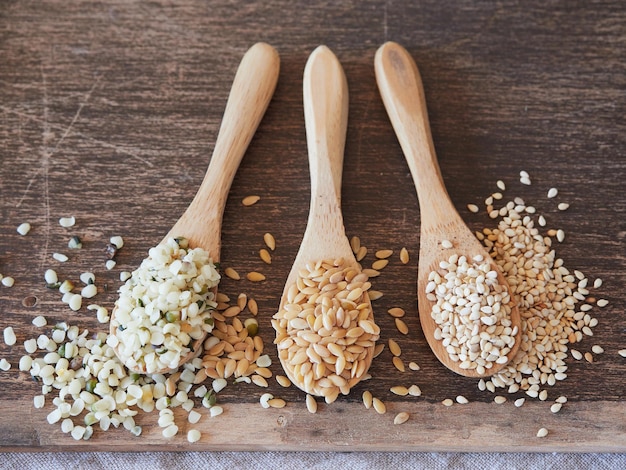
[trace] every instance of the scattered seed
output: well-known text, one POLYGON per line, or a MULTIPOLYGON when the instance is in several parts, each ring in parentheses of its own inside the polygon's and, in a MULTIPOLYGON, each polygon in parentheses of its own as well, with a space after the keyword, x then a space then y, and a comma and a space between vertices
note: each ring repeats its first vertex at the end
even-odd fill
POLYGON ((394 424, 398 425, 401 424, 405 423, 409 418, 410 417, 409 413, 405 412, 399 412, 394 418, 394 424))
POLYGON ((498 395, 494 397, 494 402, 497 404, 502 404, 506 402, 507 400, 508 399, 504 396, 498 395))
POLYGON ((587 362, 592 363, 593 363, 593 356, 590 352, 586 352, 585 354, 584 352, 584 357, 587 362))
POLYGON ((374 397, 372 401, 372 405, 375 410, 378 414, 385 414, 386 412, 386 407, 384 403, 379 399, 375 397, 374 397))
POLYGON ((389 339, 388 342, 389 349, 392 354, 392 355, 397 357, 401 355, 401 349, 397 342, 393 339, 389 339))
POLYGON ((454 401, 452 399, 448 398, 446 399, 445 399, 441 402, 443 406, 449 407, 453 405, 454 403, 454 401))
POLYGON ((310 413, 314 414, 317 410, 317 402, 313 396, 307 393, 306 398, 306 403, 307 409, 310 413))
POLYGON ((388 312, 392 317, 396 318, 400 318, 404 316, 405 315, 405 311, 401 308, 397 307, 393 307, 388 310, 388 312))
POLYGON ((559 242, 563 242, 565 237, 565 234, 563 230, 562 229, 558 229, 556 233, 556 237, 559 242))
POLYGON ((272 262, 270 253, 265 249, 261 249, 259 252, 260 257, 262 260, 264 262, 269 265, 272 262))
POLYGON ((379 250, 375 252, 375 254, 376 258, 381 259, 386 259, 393 255, 393 250, 389 249, 382 249, 384 250, 379 250))
POLYGON ((553 413, 557 413, 561 410, 562 406, 562 404, 560 403, 555 403, 551 405, 550 410, 553 413))
POLYGON ((504 182, 502 180, 498 180, 496 183, 497 187, 501 190, 503 191, 506 190, 506 186, 504 182))
POLYGON ((249 281, 254 282, 261 282, 265 280, 266 278, 264 275, 258 272, 254 271, 247 273, 246 277, 249 281))
POLYGON ((420 387, 414 384, 410 386, 408 390, 409 395, 417 397, 417 396, 421 396, 422 393, 420 387))
POLYGON ((469 211, 473 213, 477 213, 479 212, 479 208, 477 205, 473 204, 467 204, 467 207, 469 211))
POLYGON ((21 224, 17 227, 17 231, 20 235, 24 236, 28 234, 31 229, 31 225, 28 223, 26 222, 21 224))
POLYGON ((367 254, 368 249, 364 246, 361 246, 355 255, 355 256, 358 262, 364 259, 367 254))
POLYGON ((568 209, 571 206, 567 203, 559 203, 557 207, 560 211, 564 211, 568 209))
POLYGON ((384 296, 382 292, 370 289, 368 291, 369 300, 374 301, 379 299, 384 296))
POLYGON ((59 219, 59 223, 62 227, 66 228, 74 226, 76 221, 74 216, 70 216, 72 217, 63 217, 59 219))
POLYGON ((622 357, 626 357, 626 349, 622 349, 618 351, 618 354, 622 357))
POLYGON ((408 334, 409 330, 408 326, 406 324, 403 320, 399 318, 395 318, 395 325, 399 332, 405 335, 408 334))
POLYGON ((394 366, 401 372, 405 372, 405 367, 402 361, 398 356, 394 356, 392 360, 394 366))
POLYGON ((241 278, 237 271, 234 269, 230 267, 228 267, 224 270, 224 274, 228 277, 234 280, 240 280, 241 278))
POLYGON ((361 246, 360 242, 360 238, 357 236, 353 236, 350 240, 350 245, 352 250, 355 255, 357 254, 361 246))
POLYGON ((275 408, 283 408, 286 406, 286 402, 282 399, 278 398, 272 398, 267 402, 270 407, 275 408))
POLYGON ((445 249, 451 249, 453 246, 452 242, 446 239, 445 239, 441 241, 441 246, 445 249))
POLYGON ((195 429, 190 429, 187 434, 187 438, 188 442, 193 443, 199 441, 201 438, 201 433, 199 430, 195 429))
POLYGON ((112 260, 108 260, 105 262, 105 266, 107 270, 112 270, 116 265, 116 261, 112 260))
POLYGON ((549 189, 547 195, 548 198, 552 198, 556 197, 558 193, 558 189, 553 187, 549 189))
POLYGON ((52 255, 54 259, 60 262, 64 262, 68 261, 69 258, 65 255, 61 253, 53 253, 53 255, 52 255))
POLYGON ((408 388, 404 386, 395 386, 390 388, 390 391, 394 394, 400 396, 406 396, 409 392, 408 388))
POLYGON ((604 353, 604 349, 599 345, 593 345, 591 349, 593 353, 597 354, 601 354, 604 353))
POLYGON ((8 346, 13 346, 16 342, 16 335, 12 327, 10 326, 5 328, 3 332, 4 340, 5 344, 8 346))
POLYGON ((417 371, 420 370, 420 366, 415 362, 411 361, 408 365, 409 369, 413 371, 417 371))
POLYGON ((266 245, 270 250, 274 251, 276 246, 275 238, 270 232, 264 234, 263 238, 266 245))
POLYGON ((520 182, 525 185, 531 185, 531 181, 530 178, 526 177, 522 177, 521 179, 520 177, 520 182))
POLYGON ((371 268, 377 271, 379 271, 386 267, 389 261, 388 259, 378 259, 372 263, 371 268))
POLYGON ((546 220, 544 216, 542 215, 540 215, 538 219, 538 222, 540 226, 544 227, 546 224, 546 220))
POLYGON ((364 405, 366 409, 370 409, 372 407, 373 401, 373 397, 370 391, 367 390, 363 392, 362 396, 362 400, 364 405))
POLYGON ((275 378, 276 380, 281 386, 286 388, 287 387, 291 386, 291 382, 288 377, 287 377, 283 375, 277 375, 275 378))
POLYGON ((517 398, 519 399, 515 400, 514 405, 516 407, 520 407, 524 404, 525 400, 525 398, 521 397, 523 398, 517 398))
POLYGON ((546 437, 548 434, 548 430, 545 428, 540 428, 537 433, 536 436, 540 438, 546 437))
POLYGON ((248 309, 252 315, 256 316, 258 313, 258 306, 256 300, 252 298, 251 297, 248 301, 247 305, 248 309))
POLYGON ((255 195, 251 195, 244 198, 243 197, 242 204, 245 206, 251 206, 255 204, 260 200, 260 196, 255 195))
POLYGON ((596 305, 599 307, 604 307, 609 304, 609 301, 605 299, 599 299, 598 301, 597 299, 596 305))
POLYGON ((3 286, 8 287, 12 287, 14 284, 14 278, 9 276, 5 276, 7 277, 2 277, 1 282, 3 286))
POLYGON ((463 395, 458 395, 456 398, 456 402, 460 404, 465 404, 469 403, 469 402, 466 397, 462 396, 463 395))
POLYGON ((403 247, 400 252, 400 259, 403 264, 407 264, 408 263, 410 259, 408 250, 404 247, 403 247))
POLYGON ((122 237, 120 236, 112 236, 110 239, 110 244, 114 245, 117 249, 118 250, 120 250, 124 245, 124 241, 122 237))
POLYGON ((583 358, 583 354, 579 351, 574 349, 571 349, 570 352, 573 358, 577 360, 581 360, 583 358))

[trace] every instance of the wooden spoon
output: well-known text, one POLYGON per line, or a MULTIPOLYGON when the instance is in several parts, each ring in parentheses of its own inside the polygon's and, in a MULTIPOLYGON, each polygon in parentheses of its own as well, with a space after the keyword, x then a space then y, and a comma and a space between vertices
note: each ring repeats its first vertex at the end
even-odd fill
MULTIPOLYGON (((506 279, 481 244, 465 224, 453 205, 445 188, 438 164, 431 135, 421 77, 414 61, 406 50, 394 42, 387 42, 378 49, 375 58, 375 68, 377 83, 385 106, 409 166, 416 188, 420 206, 421 230, 417 289, 420 320, 423 331, 433 352, 444 365, 456 373, 470 377, 482 377, 495 374, 507 364, 495 363, 481 375, 474 369, 460 369, 460 362, 453 361, 440 340, 435 339, 434 332, 437 326, 431 315, 433 301, 428 300, 425 292, 429 274, 438 269, 440 260, 447 261, 452 254, 465 255, 469 261, 476 255, 481 255, 498 274, 498 282, 510 292, 506 279), (447 249, 441 246, 442 239, 450 241, 454 246, 447 249)), ((514 346, 507 355, 509 361, 516 353, 520 343, 520 318, 517 306, 511 303, 511 328, 518 327, 514 346)))
MULTIPOLYGON (((320 46, 310 55, 305 68, 303 82, 303 95, 311 184, 310 212, 302 242, 286 282, 280 305, 280 310, 286 304, 289 289, 297 280, 299 271, 320 261, 343 259, 346 267, 352 267, 361 273, 361 267, 356 260, 345 232, 340 202, 343 159, 347 125, 348 107, 348 92, 346 78, 340 63, 330 49, 325 46, 320 46)), ((294 375, 281 357, 281 364, 292 382, 307 393, 313 393, 294 375)), ((364 361, 366 372, 369 368, 373 357, 374 346, 371 346, 364 361)), ((371 303, 366 294, 365 299, 371 313, 371 303)), ((350 382, 350 387, 357 383, 358 379, 350 382)))
MULTIPOLYGON (((215 263, 219 262, 221 243, 221 226, 223 214, 229 190, 238 167, 255 132, 268 106, 275 89, 279 73, 279 56, 274 48, 264 43, 257 43, 246 52, 237 70, 228 99, 212 156, 208 168, 198 192, 186 210, 165 237, 164 241, 170 238, 181 237, 187 238, 191 248, 200 247, 207 251, 215 263)), ((179 366, 199 354, 205 337, 195 340, 190 352, 180 360, 179 366)), ((114 335, 118 326, 114 309, 111 316, 110 331, 114 335)), ((142 369, 131 368, 132 372, 145 373, 142 369)), ((175 368, 158 371, 162 373, 176 369, 175 368)))

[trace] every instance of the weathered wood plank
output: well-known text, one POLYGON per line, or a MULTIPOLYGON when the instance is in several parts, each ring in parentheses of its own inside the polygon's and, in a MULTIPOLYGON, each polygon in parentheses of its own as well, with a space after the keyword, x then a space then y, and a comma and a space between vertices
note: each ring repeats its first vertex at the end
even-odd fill
POLYGON ((626 198, 625 194, 626 102, 626 11, 619 1, 564 2, 470 2, 317 2, 308 6, 280 0, 241 3, 189 1, 181 2, 5 2, 0 17, 0 271, 17 279, 14 288, 0 287, 0 328, 13 325, 20 341, 12 348, 0 343, 0 354, 14 365, 9 372, 0 372, 0 447, 7 450, 200 450, 205 449, 625 451, 624 361, 616 352, 625 347, 624 286, 626 282, 626 198), (257 401, 263 390, 252 386, 227 387, 220 396, 228 411, 218 418, 200 421, 206 439, 194 446, 162 439, 154 416, 142 417, 144 436, 134 440, 121 430, 78 443, 45 422, 46 411, 31 408, 38 386, 16 368, 24 340, 39 333, 30 323, 35 314, 96 330, 102 328, 86 309, 72 314, 43 283, 43 270, 53 265, 62 276, 75 279, 85 270, 95 271, 102 291, 95 300, 110 307, 115 299, 119 270, 132 270, 169 229, 190 202, 205 172, 235 69, 247 47, 261 39, 275 46, 281 55, 281 74, 276 94, 233 183, 224 218, 222 262, 241 271, 260 270, 268 276, 262 285, 225 279, 220 289, 233 297, 244 291, 259 301, 261 334, 274 361, 273 374, 280 373, 270 322, 305 227, 309 201, 309 181, 302 103, 302 72, 309 52, 323 42, 333 49, 344 66, 351 91, 342 198, 347 234, 358 235, 371 252, 363 264, 371 263, 374 249, 393 248, 393 261, 372 284, 386 295, 374 305, 383 340, 398 339, 405 359, 418 361, 421 371, 401 374, 393 369, 387 350, 373 362, 372 380, 357 387, 351 395, 311 416, 306 410, 302 393, 271 383, 270 391, 290 402, 284 410, 262 410, 257 401), (555 249, 569 267, 605 281, 598 293, 611 301, 608 307, 592 311, 600 323, 578 349, 585 352, 598 343, 607 351, 592 364, 569 360, 568 379, 551 389, 548 402, 497 405, 470 380, 455 376, 435 361, 422 336, 416 313, 416 270, 419 241, 419 208, 407 167, 377 91, 373 67, 374 51, 385 40, 398 40, 413 54, 423 76, 435 144, 450 196, 469 225, 474 229, 493 224, 484 213, 471 215, 464 207, 469 202, 481 205, 500 178, 507 183, 506 197, 522 196, 568 235, 555 249), (127 240, 114 271, 105 270, 103 249, 110 236, 120 234, 127 240), (382 417, 360 405, 360 395, 366 388, 386 400, 390 411, 382 417), (424 396, 410 400, 393 396, 387 389, 399 383, 418 383, 424 396), (401 337, 386 310, 396 305, 406 309, 410 335, 401 337), (273 232, 278 243, 269 267, 258 256, 264 232, 273 232), (561 213, 544 195, 552 185, 572 207, 561 213), (473 403, 445 409, 439 401, 462 394, 473 403), (552 416, 548 404, 561 394, 570 400, 561 413, 552 416), (407 409, 413 417, 403 426, 393 426, 393 412, 407 409), (69 253, 66 242, 73 233, 84 239, 84 249, 69 253), (58 217, 75 214, 78 224, 70 230, 58 226, 58 217), (410 265, 400 265, 396 255, 404 245, 412 252, 410 265), (239 201, 250 193, 262 196, 258 205, 244 208, 239 201), (534 184, 528 188, 517 182, 519 170, 529 171, 534 184), (28 237, 20 237, 14 229, 25 220, 34 226, 28 237), (51 260, 55 250, 72 255, 65 265, 51 260), (547 439, 536 439, 536 430, 544 425, 551 431, 547 439), (33 308, 21 303, 29 295, 38 298, 33 308))

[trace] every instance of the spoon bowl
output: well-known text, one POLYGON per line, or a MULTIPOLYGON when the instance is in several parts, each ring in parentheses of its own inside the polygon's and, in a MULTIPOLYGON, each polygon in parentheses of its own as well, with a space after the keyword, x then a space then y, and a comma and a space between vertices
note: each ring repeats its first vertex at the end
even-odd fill
POLYGON ((469 261, 476 259, 489 264, 489 268, 497 277, 497 283, 505 292, 512 292, 500 270, 482 245, 468 228, 456 210, 445 188, 437 160, 431 135, 421 77, 414 61, 406 50, 394 42, 387 42, 378 49, 375 59, 375 69, 377 82, 383 101, 408 164, 416 187, 420 208, 421 229, 417 287, 419 316, 423 332, 434 354, 449 369, 461 375, 471 377, 487 377, 500 371, 517 352, 520 342, 521 323, 518 309, 512 300, 508 305, 510 309, 510 335, 515 341, 504 357, 487 368, 465 363, 463 359, 454 360, 440 336, 441 327, 433 317, 434 300, 427 292, 433 271, 443 277, 442 266, 463 255, 469 261))
MULTIPOLYGON (((240 163, 253 136, 268 106, 276 86, 279 72, 279 58, 275 49, 266 43, 257 43, 246 52, 237 70, 228 99, 212 156, 204 178, 194 198, 186 210, 163 239, 164 242, 171 238, 186 238, 190 248, 201 248, 208 252, 212 261, 217 264, 220 258, 222 218, 229 190, 240 163)), ((177 366, 158 370, 153 373, 169 372, 200 354, 206 333, 200 338, 193 340, 188 353, 181 357, 177 366)), ((117 306, 112 313, 110 323, 110 334, 115 335, 120 326, 116 318, 117 306)), ((138 373, 147 373, 141 367, 125 365, 132 371, 138 373)), ((117 345, 115 352, 124 363, 117 345)), ((214 288, 214 295, 218 288, 214 288)))
POLYGON ((279 309, 272 323, 277 332, 276 342, 282 367, 291 381, 302 390, 313 395, 322 396, 330 403, 337 397, 339 390, 344 394, 365 375, 372 361, 375 341, 379 331, 374 323, 370 300, 365 290, 370 286, 353 253, 345 231, 341 209, 341 181, 348 112, 348 89, 343 69, 334 54, 326 46, 320 46, 310 56, 305 67, 303 83, 303 97, 311 182, 311 198, 309 216, 302 242, 286 282, 279 309), (296 319, 303 327, 297 337, 289 338, 285 326, 292 321, 278 319, 284 308, 301 308, 291 304, 295 286, 303 282, 302 277, 318 271, 304 281, 312 282, 327 269, 336 274, 327 278, 328 285, 322 288, 315 311, 304 320, 296 319), (350 289, 356 299, 353 306, 347 299, 338 300, 339 310, 321 312, 333 302, 327 298, 323 303, 321 298, 327 292, 341 291, 350 289), (286 345, 291 345, 294 339, 300 345, 294 353, 307 361, 307 366, 295 365, 289 358, 286 345), (349 352, 329 343, 333 336, 342 347, 349 343, 354 347, 349 352), (319 380, 321 384, 331 381, 339 388, 316 386, 313 382, 319 380), (350 313, 355 314, 356 309, 360 312, 355 322, 346 320, 350 313), (343 278, 340 270, 348 274, 343 278), (361 333, 360 337, 348 337, 361 333), (328 350, 335 351, 329 357, 328 350))

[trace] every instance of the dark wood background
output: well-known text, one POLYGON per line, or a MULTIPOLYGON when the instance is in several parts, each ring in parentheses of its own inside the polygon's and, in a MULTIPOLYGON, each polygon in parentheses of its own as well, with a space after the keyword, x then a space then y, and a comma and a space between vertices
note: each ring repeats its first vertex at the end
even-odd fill
POLYGON ((115 450, 179 449, 184 439, 164 442, 153 420, 146 419, 143 439, 129 439, 125 431, 98 433, 91 441, 76 443, 45 422, 46 411, 31 409, 38 386, 16 368, 22 341, 36 334, 30 320, 41 313, 52 322, 65 320, 93 330, 103 329, 85 308, 74 314, 60 303, 58 293, 44 289, 43 272, 53 266, 61 276, 76 279, 86 269, 95 271, 101 292, 93 300, 109 307, 115 301, 119 270, 132 270, 175 222, 195 194, 208 163, 234 73, 245 50, 259 40, 274 45, 282 58, 278 90, 235 178, 223 221, 222 265, 267 274, 264 284, 224 280, 219 289, 234 297, 243 291, 259 300, 261 333, 273 358, 271 319, 305 227, 309 201, 309 178, 302 106, 302 74, 309 52, 326 43, 343 63, 349 84, 350 108, 342 194, 347 235, 358 235, 371 252, 363 263, 369 265, 376 249, 395 249, 393 261, 372 283, 386 295, 374 305, 383 340, 398 339, 406 361, 416 360, 423 370, 403 376, 392 368, 388 351, 372 364, 373 379, 311 418, 299 390, 280 388, 273 380, 270 390, 290 402, 281 413, 259 409, 257 387, 228 387, 221 396, 228 413, 204 426, 217 430, 194 449, 240 449, 591 450, 626 450, 624 383, 626 362, 616 351, 626 347, 625 287, 626 281, 626 8, 622 1, 393 1, 295 2, 283 1, 185 1, 125 2, 2 1, 0 9, 0 273, 16 278, 14 288, 0 287, 0 328, 15 326, 19 344, 11 348, 0 343, 0 355, 14 363, 10 372, 0 372, 0 446, 5 449, 89 448, 115 450), (600 343, 607 351, 592 363, 570 361, 569 378, 550 390, 550 401, 563 394, 571 401, 558 416, 550 416, 548 403, 535 403, 519 410, 510 405, 494 409, 491 393, 479 393, 474 380, 461 378, 444 369, 430 352, 418 326, 415 283, 419 233, 419 210, 412 180, 375 85, 373 58, 377 47, 391 39, 408 48, 423 76, 436 150, 451 198, 471 228, 494 225, 484 212, 474 215, 465 210, 466 203, 482 204, 500 178, 508 185, 504 198, 523 197, 546 215, 550 227, 565 229, 566 241, 555 248, 567 267, 605 281, 597 296, 609 299, 609 307, 592 311, 600 323, 578 348, 583 352, 600 343), (360 406, 360 394, 366 388, 387 401, 392 411, 380 418, 360 406), (113 272, 104 269, 104 247, 111 235, 122 235, 126 242, 113 272), (410 401, 393 396, 387 389, 399 383, 418 383, 424 396, 410 401), (267 231, 278 239, 271 267, 263 264, 257 255, 267 231), (399 334, 386 310, 397 305, 407 310, 408 337, 399 334), (463 393, 473 404, 444 413, 439 401, 463 393), (571 209, 560 213, 545 195, 553 185, 571 209), (400 428, 392 426, 393 412, 411 409, 412 419, 400 428), (79 252, 66 249, 69 236, 80 235, 85 245, 79 252), (67 214, 76 216, 77 226, 65 230, 56 221, 67 214), (546 419, 552 435, 540 442, 533 436, 546 419), (244 208, 240 200, 251 193, 262 196, 258 205, 244 208), (401 265, 396 255, 404 245, 412 254, 410 265, 401 265), (28 237, 20 237, 14 229, 25 220, 34 226, 28 237), (533 184, 528 188, 519 183, 519 170, 529 171, 533 184), (62 265, 51 258, 54 251, 69 253, 71 260, 62 265), (24 297, 36 296, 34 307, 23 306, 24 297), (575 432, 580 427, 595 428, 586 436, 575 432), (252 422, 265 433, 248 433, 252 422))

